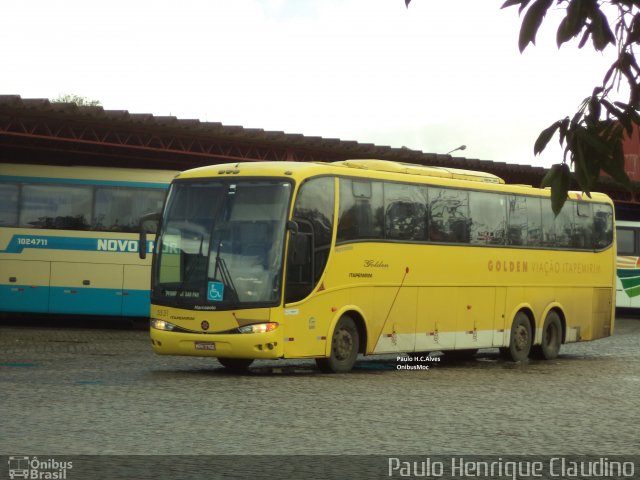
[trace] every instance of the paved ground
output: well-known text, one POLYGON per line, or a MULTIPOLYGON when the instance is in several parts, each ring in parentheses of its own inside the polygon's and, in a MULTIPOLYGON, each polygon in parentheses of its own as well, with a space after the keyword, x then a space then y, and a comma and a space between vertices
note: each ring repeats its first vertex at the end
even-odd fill
POLYGON ((361 359, 353 373, 345 375, 320 374, 309 361, 257 362, 248 375, 228 374, 215 360, 180 357, 160 357, 152 353, 145 330, 90 329, 0 325, 0 455, 141 454, 352 454, 417 455, 456 454, 499 455, 639 454, 640 352, 640 320, 620 319, 614 337, 594 342, 563 346, 559 359, 550 362, 534 361, 517 365, 499 359, 495 351, 482 351, 476 360, 460 363, 432 362, 429 370, 397 370, 395 357, 361 359))

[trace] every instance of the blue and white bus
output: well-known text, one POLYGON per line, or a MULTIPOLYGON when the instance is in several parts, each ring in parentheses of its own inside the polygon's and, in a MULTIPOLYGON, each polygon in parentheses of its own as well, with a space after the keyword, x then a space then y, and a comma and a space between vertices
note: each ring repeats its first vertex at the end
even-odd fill
POLYGON ((96 167, 0 164, 0 312, 148 317, 150 304, 150 261, 138 258, 138 245, 140 217, 148 213, 161 210, 169 183, 177 172, 169 171, 96 167))

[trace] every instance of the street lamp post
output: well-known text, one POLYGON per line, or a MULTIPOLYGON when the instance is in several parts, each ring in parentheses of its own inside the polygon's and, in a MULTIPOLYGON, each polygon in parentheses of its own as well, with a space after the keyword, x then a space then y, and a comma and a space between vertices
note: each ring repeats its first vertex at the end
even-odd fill
POLYGON ((446 153, 445 155, 448 155, 454 152, 459 151, 465 150, 467 148, 466 145, 462 145, 446 153))

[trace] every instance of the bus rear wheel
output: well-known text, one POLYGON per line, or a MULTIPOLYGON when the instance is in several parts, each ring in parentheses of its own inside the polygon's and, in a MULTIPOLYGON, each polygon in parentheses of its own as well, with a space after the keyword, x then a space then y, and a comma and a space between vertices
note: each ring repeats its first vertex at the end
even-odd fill
POLYGON ((223 365, 227 370, 234 371, 238 372, 247 370, 249 366, 253 363, 253 359, 230 358, 222 357, 218 357, 219 363, 223 365))
POLYGON ((325 372, 332 373, 344 373, 349 371, 353 368, 358 354, 359 346, 359 334, 354 320, 348 316, 343 316, 337 323, 332 336, 331 343, 331 351, 329 357, 316 359, 316 363, 319 369, 325 372))
POLYGON ((523 312, 518 312, 513 321, 511 331, 509 347, 503 351, 512 361, 517 362, 523 361, 528 358, 532 344, 532 331, 528 316, 523 312))
POLYGON ((558 355, 561 347, 562 339, 562 326, 560 318, 557 312, 551 311, 547 316, 544 323, 542 333, 542 340, 540 345, 533 346, 532 349, 531 356, 537 358, 549 360, 555 359, 558 355))

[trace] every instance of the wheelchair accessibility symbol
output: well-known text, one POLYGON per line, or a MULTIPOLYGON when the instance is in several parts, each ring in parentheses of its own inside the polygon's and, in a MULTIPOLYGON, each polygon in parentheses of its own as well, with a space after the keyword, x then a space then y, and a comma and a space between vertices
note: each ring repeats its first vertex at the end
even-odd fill
POLYGON ((224 293, 224 285, 222 282, 210 281, 208 284, 207 299, 210 301, 222 301, 224 293))

